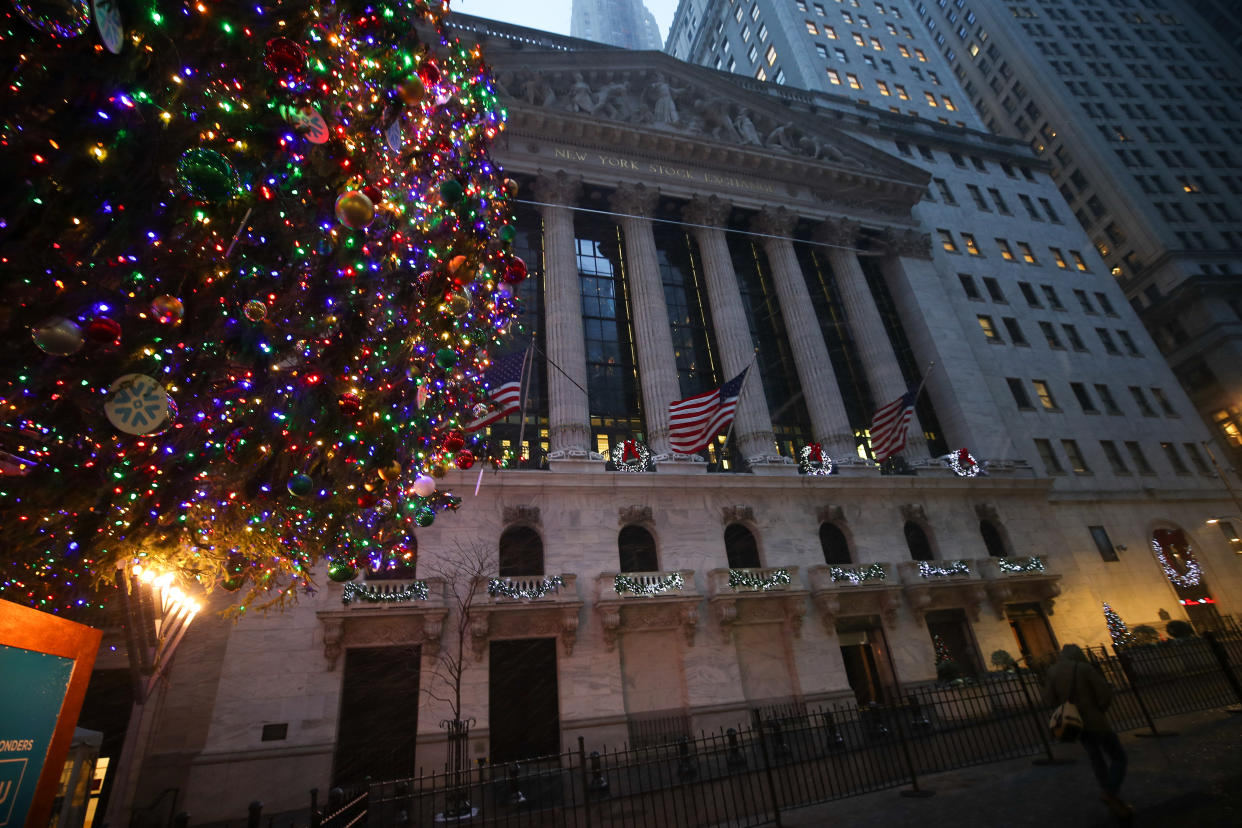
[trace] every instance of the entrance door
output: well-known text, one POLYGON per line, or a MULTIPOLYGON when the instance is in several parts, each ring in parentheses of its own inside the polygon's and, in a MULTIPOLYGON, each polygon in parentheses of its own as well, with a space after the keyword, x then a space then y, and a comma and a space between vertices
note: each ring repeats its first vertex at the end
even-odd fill
POLYGON ((1006 607, 1006 614, 1026 667, 1039 667, 1050 664, 1056 659, 1058 649, 1056 641, 1046 617, 1039 604, 1012 604, 1006 607))
POLYGON ((419 675, 421 648, 416 646, 347 649, 345 655, 338 732, 333 765, 333 785, 345 785, 358 782, 368 776, 374 779, 389 779, 413 776, 418 715, 419 675))
POLYGON ((976 645, 964 612, 962 609, 930 610, 926 617, 927 627, 934 643, 938 639, 942 642, 950 657, 966 675, 978 676, 982 671, 976 645))
POLYGON ((859 705, 875 702, 883 702, 895 692, 895 680, 892 672, 883 631, 878 619, 874 617, 855 617, 837 619, 837 634, 848 683, 854 692, 859 705))
POLYGON ((495 764, 559 753, 560 745, 556 645, 556 638, 491 641, 490 645, 489 716, 491 763, 495 764))

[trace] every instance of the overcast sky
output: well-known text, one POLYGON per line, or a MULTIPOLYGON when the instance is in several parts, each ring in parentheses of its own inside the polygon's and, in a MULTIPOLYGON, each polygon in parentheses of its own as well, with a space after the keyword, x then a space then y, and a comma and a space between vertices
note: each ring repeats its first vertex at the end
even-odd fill
MULTIPOLYGON (((452 10, 466 14, 503 21, 538 29, 569 35, 572 0, 544 0, 540 2, 517 2, 513 0, 451 0, 452 10)), ((662 39, 666 38, 677 4, 677 0, 645 0, 645 4, 655 17, 659 26, 662 39)))

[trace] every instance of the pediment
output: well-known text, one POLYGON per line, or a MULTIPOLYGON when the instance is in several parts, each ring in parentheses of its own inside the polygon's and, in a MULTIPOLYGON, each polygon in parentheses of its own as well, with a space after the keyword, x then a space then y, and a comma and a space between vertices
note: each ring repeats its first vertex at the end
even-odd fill
POLYGON ((511 129, 519 135, 554 134, 572 140, 679 151, 685 157, 794 180, 823 190, 825 200, 870 206, 880 213, 903 216, 921 197, 929 175, 923 170, 851 136, 833 124, 834 114, 815 109, 810 93, 781 89, 778 96, 765 91, 759 82, 684 63, 662 53, 615 50, 581 51, 507 50, 488 47, 498 93, 509 110, 511 129))

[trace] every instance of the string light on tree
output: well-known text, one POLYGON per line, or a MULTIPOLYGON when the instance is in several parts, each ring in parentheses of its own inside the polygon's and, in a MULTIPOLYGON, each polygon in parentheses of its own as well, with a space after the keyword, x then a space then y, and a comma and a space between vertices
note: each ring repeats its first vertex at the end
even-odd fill
POLYGON ((1111 638, 1114 646, 1124 646, 1134 643, 1133 635, 1126 624, 1107 602, 1103 602, 1103 611, 1111 638))
POLYGON ((237 612, 284 604, 310 588, 324 558, 335 581, 406 557, 415 531, 461 503, 452 492, 423 484, 489 453, 477 436, 450 452, 442 446, 487 398, 481 377, 518 325, 513 288, 527 270, 512 250, 511 190, 488 154, 506 119, 479 47, 460 43, 445 24, 448 3, 416 0, 204 4, 182 0, 121 20, 113 3, 99 27, 105 50, 87 33, 90 4, 73 0, 58 13, 49 5, 21 4, 3 44, 19 83, 7 89, 0 161, 17 183, 4 193, 7 325, 30 332, 0 370, 0 524, 9 552, 0 563, 0 596, 54 611, 99 603, 99 580, 135 557, 197 583, 237 591, 237 612))

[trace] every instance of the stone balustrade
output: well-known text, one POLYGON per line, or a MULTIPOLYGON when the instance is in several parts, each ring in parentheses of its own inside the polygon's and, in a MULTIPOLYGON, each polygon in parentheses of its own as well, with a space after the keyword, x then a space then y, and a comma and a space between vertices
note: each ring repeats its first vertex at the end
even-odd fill
POLYGON ((787 592, 801 589, 797 566, 781 567, 712 569, 708 574, 709 591, 713 595, 737 593, 770 592, 787 592))
POLYGON ((559 575, 496 576, 480 578, 475 585, 475 600, 491 604, 504 604, 542 602, 579 602, 576 583, 577 574, 563 573, 559 575))
POLYGON ((595 593, 597 601, 618 599, 627 600, 664 597, 693 598, 697 600, 699 596, 694 580, 694 570, 675 570, 673 571, 629 572, 620 573, 606 572, 597 576, 595 593))

